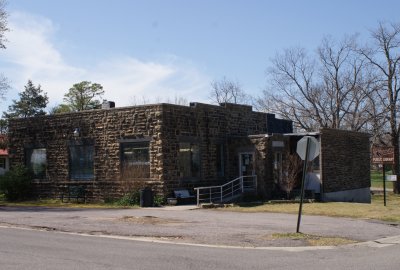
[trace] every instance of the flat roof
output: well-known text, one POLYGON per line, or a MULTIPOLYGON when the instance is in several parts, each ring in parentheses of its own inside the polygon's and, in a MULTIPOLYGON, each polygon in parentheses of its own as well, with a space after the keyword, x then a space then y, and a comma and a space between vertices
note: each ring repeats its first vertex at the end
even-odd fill
POLYGON ((291 133, 286 133, 282 135, 286 136, 316 136, 322 134, 319 131, 317 132, 307 132, 291 133))

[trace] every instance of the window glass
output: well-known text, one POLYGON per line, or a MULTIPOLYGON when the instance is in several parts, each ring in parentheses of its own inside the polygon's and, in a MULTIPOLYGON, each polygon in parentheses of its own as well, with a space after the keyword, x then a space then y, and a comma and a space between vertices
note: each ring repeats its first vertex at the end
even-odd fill
POLYGON ((75 180, 86 180, 94 178, 94 161, 93 157, 94 153, 94 145, 74 145, 69 147, 70 153, 70 179, 75 180))
POLYGON ((29 149, 26 151, 27 155, 26 162, 27 167, 31 168, 32 171, 35 178, 39 178, 41 179, 45 178, 46 174, 47 159, 46 154, 46 149, 44 148, 36 148, 34 149, 29 149))
POLYGON ((6 159, 4 158, 0 158, 0 168, 6 169, 6 159))
POLYGON ((187 178, 196 178, 200 176, 200 163, 199 146, 196 144, 192 143, 188 143, 182 142, 183 143, 179 143, 179 163, 180 177, 187 178))
POLYGON ((144 142, 133 142, 121 143, 121 154, 122 172, 124 177, 133 178, 150 178, 150 160, 149 141, 144 142))

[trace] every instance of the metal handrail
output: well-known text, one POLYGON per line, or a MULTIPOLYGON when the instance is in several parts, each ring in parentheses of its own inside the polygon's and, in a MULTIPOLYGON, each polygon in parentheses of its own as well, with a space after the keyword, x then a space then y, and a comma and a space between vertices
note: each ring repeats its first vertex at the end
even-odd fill
POLYGON ((197 196, 197 205, 200 205, 200 201, 206 201, 210 203, 217 202, 223 202, 224 200, 231 199, 235 196, 242 193, 247 189, 253 189, 253 188, 257 191, 257 175, 252 175, 250 176, 241 176, 231 181, 219 186, 199 187, 195 188, 197 196), (244 178, 252 178, 252 181, 244 180, 244 178))

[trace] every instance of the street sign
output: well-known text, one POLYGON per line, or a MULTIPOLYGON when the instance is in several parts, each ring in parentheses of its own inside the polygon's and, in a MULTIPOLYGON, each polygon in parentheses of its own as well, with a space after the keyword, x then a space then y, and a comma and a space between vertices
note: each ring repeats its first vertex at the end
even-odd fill
POLYGON ((302 160, 305 160, 306 156, 307 146, 307 139, 309 142, 309 146, 308 161, 312 161, 314 159, 319 155, 320 149, 318 140, 314 137, 310 136, 304 136, 303 138, 298 141, 296 151, 302 160))
POLYGON ((397 175, 386 175, 385 180, 391 182, 396 182, 397 180, 397 175))
POLYGON ((372 163, 375 164, 394 164, 394 148, 392 147, 378 147, 374 146, 372 149, 372 163))

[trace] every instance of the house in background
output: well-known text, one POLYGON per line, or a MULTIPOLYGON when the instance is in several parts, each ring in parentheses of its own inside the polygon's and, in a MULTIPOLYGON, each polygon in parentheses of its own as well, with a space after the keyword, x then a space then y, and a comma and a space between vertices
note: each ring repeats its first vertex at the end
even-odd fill
MULTIPOLYGON (((250 176, 256 178, 257 194, 265 198, 273 198, 277 193, 277 170, 284 149, 291 149, 300 137, 292 134, 292 121, 278 119, 272 114, 253 111, 251 106, 225 103, 218 106, 193 102, 188 106, 161 104, 116 108, 112 102, 101 109, 79 112, 10 120, 9 125, 10 165, 24 164, 33 170, 37 195, 44 197, 59 197, 66 187, 77 186, 84 187, 95 201, 119 197, 125 193, 135 189, 150 187, 158 194, 167 197, 176 189, 192 189, 197 187, 220 185, 242 176, 250 176)), ((349 189, 369 189, 369 170, 367 175, 364 170, 369 164, 369 147, 368 136, 361 134, 321 130, 319 138, 323 152, 319 160, 327 165, 321 167, 321 192, 325 193, 338 192, 349 189), (350 139, 359 140, 360 148, 355 148, 356 144, 342 146, 350 139), (353 167, 349 169, 348 157, 354 157, 353 167), (355 177, 351 171, 355 169, 359 174, 355 177), (351 173, 351 177, 347 177, 345 173, 351 173), (349 180, 356 183, 348 184, 349 180), (367 160, 368 165, 363 164, 367 160)), ((350 197, 355 201, 366 201, 357 197, 350 197)))
POLYGON ((7 136, 5 135, 0 135, 0 145, 2 145, 2 148, 0 148, 0 175, 4 175, 9 169, 9 160, 8 151, 7 147, 5 147, 7 139, 7 136))

